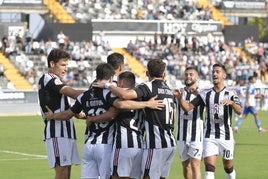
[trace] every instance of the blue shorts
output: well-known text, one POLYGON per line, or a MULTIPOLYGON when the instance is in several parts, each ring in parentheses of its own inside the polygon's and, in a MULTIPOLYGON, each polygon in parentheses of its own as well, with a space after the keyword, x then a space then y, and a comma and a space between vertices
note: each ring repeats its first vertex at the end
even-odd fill
POLYGON ((257 108, 254 106, 247 106, 249 107, 244 107, 243 112, 242 114, 246 115, 250 113, 253 114, 257 114, 258 112, 257 108))

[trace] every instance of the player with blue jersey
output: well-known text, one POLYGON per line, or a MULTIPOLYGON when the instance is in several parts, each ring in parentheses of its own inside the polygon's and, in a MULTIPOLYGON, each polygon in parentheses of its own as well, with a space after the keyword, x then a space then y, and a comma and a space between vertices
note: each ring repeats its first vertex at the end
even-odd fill
POLYGON ((259 132, 265 132, 268 130, 261 126, 261 122, 258 115, 258 110, 256 106, 256 100, 255 98, 257 93, 256 89, 254 85, 256 81, 256 76, 250 76, 248 79, 249 83, 246 88, 246 92, 243 112, 242 113, 242 117, 239 118, 235 125, 234 130, 235 133, 238 133, 238 129, 241 125, 244 120, 247 116, 248 114, 252 114, 254 116, 255 122, 256 125, 259 132))

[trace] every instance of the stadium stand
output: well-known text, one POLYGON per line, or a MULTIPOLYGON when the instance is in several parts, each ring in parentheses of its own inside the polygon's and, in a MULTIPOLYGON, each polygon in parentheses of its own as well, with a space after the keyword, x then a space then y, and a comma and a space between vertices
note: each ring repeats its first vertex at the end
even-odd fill
POLYGON ((206 0, 199 0, 199 3, 204 7, 209 7, 212 12, 213 16, 213 19, 218 21, 222 21, 224 26, 227 25, 231 25, 231 23, 219 10, 210 3, 210 1, 206 0))
POLYGON ((199 1, 194 0, 176 1, 171 0, 159 1, 154 0, 148 1, 135 0, 131 1, 126 0, 120 1, 102 1, 98 0, 88 1, 79 1, 71 0, 69 1, 64 1, 61 3, 65 8, 74 18, 78 22, 86 23, 92 19, 132 19, 155 20, 173 20, 177 19, 190 20, 207 20, 211 19, 210 7, 203 8, 199 1))
POLYGON ((0 53, 0 57, 1 61, 3 64, 5 68, 4 74, 8 81, 12 82, 14 85, 15 89, 20 90, 32 90, 32 86, 29 82, 18 70, 9 59, 5 57, 2 53, 0 53))
POLYGON ((46 5, 48 9, 49 9, 51 14, 56 18, 59 23, 75 23, 75 21, 72 17, 60 4, 60 3, 55 0, 44 0, 44 5, 46 5))
MULTIPOLYGON (((145 80, 145 66, 149 58, 164 58, 168 64, 168 71, 174 81, 182 78, 184 66, 189 64, 196 65, 202 75, 203 80, 207 83, 210 70, 210 66, 216 59, 226 64, 227 67, 234 68, 233 72, 229 74, 229 84, 233 84, 238 79, 247 79, 247 76, 259 70, 260 66, 268 66, 265 61, 267 52, 265 48, 262 55, 264 59, 260 61, 256 60, 260 54, 256 55, 257 50, 252 50, 252 46, 259 46, 254 44, 249 48, 242 49, 232 42, 224 42, 218 39, 204 40, 197 37, 188 37, 184 34, 181 34, 180 44, 177 48, 175 44, 171 39, 173 37, 168 37, 168 43, 164 44, 160 43, 154 48, 152 48, 152 41, 134 42, 135 50, 127 47, 123 48, 112 49, 105 43, 96 41, 88 42, 73 42, 69 39, 66 40, 66 50, 71 54, 73 59, 70 62, 70 70, 65 80, 73 86, 86 87, 95 75, 91 72, 97 64, 105 61, 107 55, 112 51, 116 51, 122 53, 126 56, 126 61, 128 68, 134 71, 141 80, 145 80)), ((207 21, 211 19, 224 21, 224 25, 230 25, 231 22, 216 8, 207 0, 196 0, 174 1, 170 0, 162 1, 143 1, 137 0, 129 1, 125 0, 121 1, 103 1, 97 0, 91 1, 87 0, 83 1, 78 1, 72 0, 66 1, 44 0, 44 3, 53 17, 60 23, 74 23, 79 22, 86 23, 92 19, 136 19, 171 20, 175 19, 184 20, 202 20, 207 21)), ((40 74, 44 73, 45 61, 45 57, 50 49, 58 46, 56 39, 45 41, 37 41, 32 39, 26 43, 27 36, 24 36, 21 43, 14 42, 13 38, 8 38, 10 44, 14 43, 7 51, 10 62, 17 68, 17 73, 24 76, 33 89, 36 89, 36 82, 40 74)), ((263 82, 267 82, 267 77, 263 82)))
POLYGON ((145 64, 143 64, 134 57, 124 48, 114 48, 112 49, 115 53, 116 52, 123 54, 126 60, 125 61, 125 62, 127 65, 129 69, 130 70, 138 77, 140 78, 140 81, 146 81, 146 70, 147 70, 145 66, 145 64))

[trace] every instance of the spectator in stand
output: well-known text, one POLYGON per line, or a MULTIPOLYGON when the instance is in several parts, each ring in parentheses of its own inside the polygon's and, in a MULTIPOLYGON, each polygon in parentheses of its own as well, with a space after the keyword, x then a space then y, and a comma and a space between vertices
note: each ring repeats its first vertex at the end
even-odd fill
POLYGON ((266 78, 267 71, 267 67, 264 61, 265 60, 262 60, 259 65, 260 76, 260 80, 265 84, 267 83, 266 78))
POLYGON ((27 54, 31 54, 32 45, 31 47, 32 41, 32 36, 31 32, 27 29, 25 33, 25 42, 24 40, 25 45, 24 43, 25 47, 24 46, 25 50, 26 55, 27 54))
POLYGON ((79 59, 82 59, 83 56, 82 55, 80 49, 79 44, 76 44, 73 49, 72 54, 71 52, 72 57, 72 61, 73 60, 77 62, 81 60, 79 59))
POLYGON ((4 76, 5 69, 4 65, 2 65, 4 64, 0 62, 0 79, 2 79, 5 75, 4 76))
POLYGON ((3 36, 2 40, 2 44, 1 51, 5 56, 6 54, 6 50, 9 45, 9 41, 7 36, 3 36))
POLYGON ((38 55, 39 54, 40 46, 40 42, 35 39, 34 38, 32 45, 32 50, 34 55, 38 55))
POLYGON ((107 3, 104 1, 88 2, 90 1, 77 2, 71 1, 66 3, 65 8, 71 8, 74 13, 73 17, 78 21, 85 22, 89 20, 83 17, 91 16, 97 19, 136 19, 159 20, 175 20, 179 19, 200 20, 211 20, 211 11, 209 7, 204 8, 200 6, 200 4, 194 0, 176 1, 166 0, 168 1, 141 1, 137 0, 129 1, 125 0, 121 2, 114 1, 111 3, 107 3), (96 9, 96 11, 83 11, 83 9, 77 13, 79 7, 81 7, 81 2, 83 7, 87 7, 96 9), (117 9, 119 10, 112 11, 109 9, 117 9))
POLYGON ((232 79, 233 66, 232 62, 230 58, 227 58, 224 64, 227 72, 227 78, 225 79, 230 80, 232 79))
POLYGON ((60 34, 57 34, 57 37, 59 48, 62 49, 65 47, 65 39, 66 37, 62 30, 58 33, 60 34))

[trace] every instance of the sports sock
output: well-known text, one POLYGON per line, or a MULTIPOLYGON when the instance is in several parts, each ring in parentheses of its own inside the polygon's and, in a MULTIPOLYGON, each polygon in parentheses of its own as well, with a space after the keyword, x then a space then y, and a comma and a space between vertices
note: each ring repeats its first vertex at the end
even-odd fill
POLYGON ((234 169, 233 170, 231 173, 226 173, 226 179, 235 179, 236 177, 236 173, 234 169))
POLYGON ((258 129, 262 128, 261 127, 261 123, 259 118, 255 118, 255 122, 258 129))
POLYGON ((214 172, 206 171, 205 174, 204 179, 214 179, 214 172))
POLYGON ((241 117, 240 117, 236 123, 235 126, 235 128, 237 128, 242 124, 244 119, 241 117))

